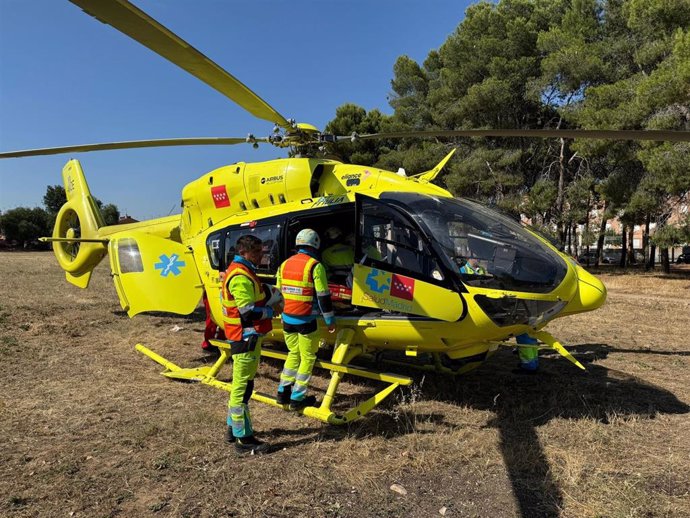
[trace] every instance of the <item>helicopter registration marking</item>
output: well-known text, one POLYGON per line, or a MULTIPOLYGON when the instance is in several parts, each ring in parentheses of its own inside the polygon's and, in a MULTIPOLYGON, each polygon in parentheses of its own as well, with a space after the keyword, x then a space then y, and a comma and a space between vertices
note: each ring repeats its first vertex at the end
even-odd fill
POLYGON ((327 196, 319 198, 312 206, 314 208, 324 206, 328 206, 343 203, 349 200, 346 195, 338 195, 336 196, 327 196))
POLYGON ((167 277, 171 273, 175 276, 182 274, 180 269, 186 265, 185 261, 179 260, 178 254, 173 254, 168 257, 165 253, 159 256, 160 262, 154 264, 155 269, 161 270, 160 276, 167 277))

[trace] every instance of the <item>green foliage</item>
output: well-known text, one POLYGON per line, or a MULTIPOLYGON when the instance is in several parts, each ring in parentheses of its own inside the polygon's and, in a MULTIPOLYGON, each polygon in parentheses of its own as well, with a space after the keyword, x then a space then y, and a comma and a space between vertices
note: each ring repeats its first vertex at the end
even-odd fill
POLYGON ((557 187, 555 183, 546 179, 539 179, 530 190, 526 199, 522 206, 522 211, 527 217, 539 220, 542 225, 550 219, 549 216, 555 204, 557 193, 557 187))
POLYGON ((52 214, 57 214, 62 206, 67 202, 66 193, 64 187, 60 185, 47 186, 46 193, 43 198, 43 203, 47 211, 52 214))
MULTIPOLYGON (((367 113, 363 108, 353 104, 346 104, 337 108, 335 118, 326 125, 325 132, 339 135, 366 134, 380 132, 386 118, 379 110, 373 110, 367 113)), ((374 164, 378 159, 381 153, 387 149, 382 141, 365 140, 348 143, 339 143, 333 147, 332 151, 342 160, 349 163, 366 164, 374 164)))
MULTIPOLYGON (((27 246, 45 248, 49 246, 37 243, 39 237, 51 236, 56 216, 60 209, 67 201, 64 187, 57 185, 47 187, 43 200, 45 209, 38 207, 33 208, 19 207, 0 214, 0 230, 9 242, 16 241, 23 247, 27 246)), ((100 200, 95 199, 97 205, 100 210, 106 225, 113 225, 118 223, 120 214, 116 204, 104 204, 100 200)))
MULTIPOLYGON (((481 2, 468 8, 465 19, 437 50, 432 50, 421 65, 405 55, 395 61, 390 100, 394 115, 370 117, 363 109, 349 104, 340 108, 328 129, 342 135, 372 131, 503 128, 665 129, 690 131, 690 0, 500 0, 495 3, 481 2)), ((477 198, 530 217, 536 225, 558 229, 563 238, 565 226, 590 221, 590 210, 606 204, 606 219, 620 214, 627 225, 667 219, 671 202, 690 196, 690 145, 683 143, 578 140, 574 141, 487 138, 483 139, 450 139, 424 142, 414 139, 380 142, 361 142, 344 147, 343 157, 393 170, 402 167, 412 174, 432 167, 450 147, 459 146, 458 152, 439 179, 456 195, 477 198)), ((662 234, 671 230, 661 231, 657 244, 670 242, 662 234)), ((592 242, 596 235, 592 231, 585 241, 592 242)))
POLYGON ((32 246, 40 246, 35 242, 39 237, 48 236, 53 232, 51 231, 52 223, 51 216, 43 209, 38 207, 34 208, 19 207, 6 211, 0 218, 0 229, 8 241, 17 241, 21 247, 32 246))
POLYGON ((662 248, 668 248, 673 246, 682 245, 690 242, 690 216, 688 216, 685 221, 675 225, 665 225, 658 229, 651 238, 653 243, 662 248))
POLYGON ((101 213, 103 217, 104 221, 106 225, 114 225, 118 223, 120 215, 119 209, 113 204, 107 204, 101 207, 101 213))

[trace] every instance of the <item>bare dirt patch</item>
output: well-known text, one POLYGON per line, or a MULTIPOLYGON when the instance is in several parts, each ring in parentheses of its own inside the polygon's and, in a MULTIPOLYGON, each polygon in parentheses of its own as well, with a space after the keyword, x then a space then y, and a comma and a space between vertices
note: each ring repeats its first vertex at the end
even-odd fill
MULTIPOLYGON (((266 457, 238 458, 223 440, 227 395, 208 387, 171 382, 159 375, 160 367, 133 350, 139 340, 182 366, 208 362, 199 347, 204 316, 199 312, 186 319, 160 315, 129 318, 121 311, 105 264, 97 267, 91 287, 85 291, 69 286, 49 253, 0 254, 0 360, 2 364, 0 405, 0 516, 442 516, 484 516, 645 517, 690 515, 690 280, 681 272, 668 278, 655 274, 601 275, 609 290, 609 300, 602 310, 553 322, 549 327, 589 369, 582 373, 556 354, 543 354, 543 373, 537 377, 514 376, 515 357, 506 349, 466 378, 416 375, 417 385, 368 418, 339 429, 253 402, 256 428, 281 449, 266 457), (392 483, 404 487, 406 495, 390 490, 392 483)), ((274 392, 280 364, 264 362, 256 389, 274 392)), ((367 384, 344 384, 349 394, 371 390, 367 384)), ((323 389, 328 381, 317 376, 315 387, 323 389)))

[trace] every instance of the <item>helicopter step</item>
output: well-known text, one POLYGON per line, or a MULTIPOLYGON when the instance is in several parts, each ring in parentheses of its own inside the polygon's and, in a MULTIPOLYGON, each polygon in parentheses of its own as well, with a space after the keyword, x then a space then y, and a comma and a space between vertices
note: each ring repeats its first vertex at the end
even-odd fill
MULTIPOLYGON (((341 329, 338 334, 331 361, 329 362, 319 360, 315 361, 315 367, 331 371, 331 380, 319 407, 307 407, 297 411, 302 414, 333 425, 342 425, 364 416, 385 400, 397 387, 411 385, 412 378, 391 373, 380 372, 360 367, 355 367, 348 365, 352 360, 364 352, 364 346, 350 344, 355 332, 351 329, 341 329), (337 413, 330 408, 337 394, 339 385, 345 375, 355 376, 382 382, 388 384, 366 400, 342 413, 337 413)), ((182 368, 159 355, 141 344, 136 345, 135 349, 166 368, 162 375, 172 379, 187 381, 196 381, 229 392, 231 391, 231 383, 217 379, 217 375, 229 358, 229 343, 214 340, 210 342, 220 350, 220 355, 213 365, 194 368, 182 368)), ((287 410, 287 406, 279 403, 270 395, 255 391, 251 396, 254 400, 287 410)), ((261 350, 262 356, 282 360, 287 358, 287 353, 266 349, 261 350)))

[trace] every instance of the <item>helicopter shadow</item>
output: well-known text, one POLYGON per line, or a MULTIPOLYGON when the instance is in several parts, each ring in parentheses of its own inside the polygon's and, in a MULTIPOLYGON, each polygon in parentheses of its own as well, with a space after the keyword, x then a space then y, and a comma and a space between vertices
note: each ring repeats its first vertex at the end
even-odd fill
POLYGON ((568 348, 572 353, 576 354, 581 362, 586 361, 591 361, 605 358, 611 353, 628 353, 648 355, 675 356, 690 356, 690 351, 677 351, 659 350, 650 348, 640 349, 633 349, 608 346, 608 344, 594 343, 584 343, 568 348))
POLYGON ((690 412, 690 407, 668 391, 623 372, 590 363, 606 357, 610 352, 619 352, 616 348, 603 344, 583 344, 573 349, 581 363, 588 363, 586 372, 579 371, 559 357, 546 357, 541 360, 542 372, 535 375, 520 375, 512 372, 516 362, 507 351, 502 351, 474 374, 457 383, 447 384, 447 377, 439 376, 427 377, 421 389, 425 398, 465 405, 478 410, 491 410, 495 416, 485 425, 499 429, 501 450, 521 517, 558 517, 563 506, 563 494, 556 480, 536 430, 555 418, 566 419, 589 419, 605 424, 628 417, 652 419, 661 414, 682 414, 690 412), (577 354, 591 350, 593 355, 577 354))
POLYGON ((348 439, 361 439, 374 436, 378 436, 386 438, 409 434, 435 434, 439 430, 419 430, 415 423, 421 422, 432 423, 437 427, 442 426, 449 429, 454 426, 445 420, 445 416, 441 413, 423 413, 400 410, 375 414, 368 418, 366 425, 356 423, 348 426, 330 426, 323 424, 310 427, 294 429, 279 427, 263 430, 264 435, 278 440, 271 443, 274 451, 293 448, 305 444, 316 442, 337 442, 348 439))
MULTIPOLYGON (((441 374, 426 375, 409 368, 396 369, 399 373, 411 376, 416 382, 411 390, 417 391, 416 401, 440 401, 493 413, 494 417, 484 426, 499 429, 499 445, 519 510, 523 518, 559 516, 563 506, 563 494, 554 475, 536 429, 555 419, 588 419, 605 425, 614 420, 636 417, 651 419, 664 414, 682 414, 690 412, 690 407, 669 391, 617 370, 604 367, 593 362, 604 359, 610 354, 625 353, 657 354, 688 356, 688 351, 655 351, 624 349, 600 343, 583 343, 569 349, 588 369, 584 372, 576 369, 557 354, 547 352, 541 356, 541 372, 535 375, 521 375, 514 372, 518 359, 507 350, 502 350, 477 370, 464 376, 454 377, 441 374)), ((322 424, 299 428, 279 427, 263 430, 265 435, 274 439, 273 451, 293 448, 316 441, 339 441, 347 439, 380 436, 388 439, 409 434, 435 434, 440 428, 453 429, 456 425, 448 422, 443 412, 420 413, 419 408, 399 403, 411 400, 405 393, 398 400, 382 405, 365 419, 341 428, 322 424)), ((282 361, 268 358, 261 361, 271 366, 260 375, 278 384, 282 361)), ((365 392, 378 389, 377 382, 358 378, 353 384, 365 392)), ((313 385, 309 388, 320 398, 324 391, 313 385)), ((363 395, 345 395, 346 401, 363 395)))

